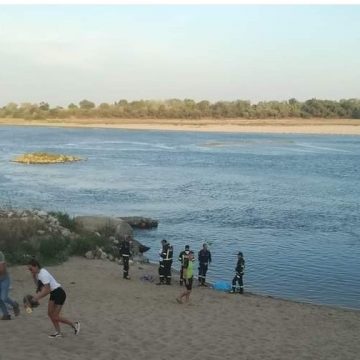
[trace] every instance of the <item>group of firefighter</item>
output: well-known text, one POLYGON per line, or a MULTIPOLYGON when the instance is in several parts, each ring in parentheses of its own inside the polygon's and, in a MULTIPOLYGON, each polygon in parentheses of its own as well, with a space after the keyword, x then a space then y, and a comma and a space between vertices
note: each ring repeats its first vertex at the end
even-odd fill
MULTIPOLYGON (((156 285, 171 285, 172 277, 173 251, 173 247, 167 240, 163 239, 161 242, 161 248, 159 252, 159 281, 156 285)), ((198 285, 206 287, 207 286, 206 279, 206 275, 208 267, 212 260, 210 251, 204 242, 202 249, 198 253, 198 285)), ((243 278, 245 267, 245 260, 242 252, 238 252, 238 259, 235 270, 235 275, 232 281, 232 286, 231 293, 243 293, 243 278)), ((119 250, 123 260, 123 279, 129 279, 129 259, 131 255, 131 243, 127 237, 125 240, 121 242, 119 250)), ((190 253, 193 254, 193 251, 190 250, 190 246, 186 245, 183 251, 181 251, 178 257, 180 264, 180 285, 184 285, 184 272, 187 268, 189 263, 190 253)), ((195 261, 194 255, 192 256, 190 261, 195 261)))

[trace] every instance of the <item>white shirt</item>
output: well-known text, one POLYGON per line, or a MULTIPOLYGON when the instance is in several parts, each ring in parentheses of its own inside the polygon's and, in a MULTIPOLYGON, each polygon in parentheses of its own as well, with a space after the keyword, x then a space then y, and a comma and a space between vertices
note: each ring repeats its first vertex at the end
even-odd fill
POLYGON ((55 279, 46 269, 42 268, 41 268, 37 276, 38 280, 40 280, 44 285, 48 285, 50 286, 50 290, 52 291, 62 286, 58 283, 55 279))

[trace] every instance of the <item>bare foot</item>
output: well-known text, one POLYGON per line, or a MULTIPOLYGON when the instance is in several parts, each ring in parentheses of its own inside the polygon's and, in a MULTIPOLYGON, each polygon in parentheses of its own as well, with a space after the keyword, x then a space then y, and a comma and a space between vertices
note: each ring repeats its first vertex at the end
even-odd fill
POLYGON ((176 301, 180 304, 182 304, 183 303, 181 299, 177 298, 176 297, 176 301))

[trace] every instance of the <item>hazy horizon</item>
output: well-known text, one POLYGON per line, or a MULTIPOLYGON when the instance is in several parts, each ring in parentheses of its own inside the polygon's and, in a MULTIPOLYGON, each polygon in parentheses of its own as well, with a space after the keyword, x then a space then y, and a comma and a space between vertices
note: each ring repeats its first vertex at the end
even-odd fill
POLYGON ((127 5, 0 5, 0 104, 44 101, 53 106, 64 106, 87 99, 98 104, 102 102, 112 103, 121 99, 134 100, 164 100, 172 98, 217 101, 243 99, 251 102, 295 99, 302 101, 313 98, 333 100, 359 98, 360 90, 360 6, 355 5, 127 5))

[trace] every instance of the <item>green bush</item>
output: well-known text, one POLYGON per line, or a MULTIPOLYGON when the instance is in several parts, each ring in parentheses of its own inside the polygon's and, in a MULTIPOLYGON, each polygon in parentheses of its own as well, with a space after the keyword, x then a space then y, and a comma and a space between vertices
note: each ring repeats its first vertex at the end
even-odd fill
POLYGON ((30 258, 34 257, 44 264, 57 264, 66 261, 70 255, 84 256, 87 251, 94 250, 98 247, 102 248, 107 252, 113 252, 112 247, 107 238, 113 233, 114 229, 109 226, 103 228, 100 236, 82 231, 82 229, 77 227, 74 219, 67 214, 62 212, 51 212, 50 214, 56 218, 62 226, 79 235, 69 238, 50 232, 46 224, 36 219, 30 217, 26 220, 19 218, 0 218, 0 248, 4 253, 9 264, 26 264, 30 258))
POLYGON ((33 257, 36 257, 35 254, 31 254, 24 252, 20 249, 17 250, 13 252, 5 252, 5 255, 7 263, 13 265, 23 265, 27 264, 29 259, 33 257))
POLYGON ((78 238, 71 241, 70 247, 70 251, 71 255, 76 255, 83 256, 87 251, 94 250, 97 246, 100 247, 104 247, 106 244, 105 238, 96 236, 97 235, 91 234, 82 234, 82 235, 78 237, 78 238))
POLYGON ((9 263, 13 264, 17 263, 20 264, 24 264, 29 256, 33 256, 37 255, 37 250, 34 244, 31 240, 36 235, 37 231, 43 229, 43 225, 37 221, 31 221, 27 222, 19 219, 12 219, 2 218, 0 221, 0 249, 4 252, 9 263))
POLYGON ((38 258, 44 263, 60 263, 68 259, 71 250, 70 245, 70 240, 65 238, 60 237, 50 238, 45 238, 40 241, 39 251, 38 258))
POLYGON ((76 231, 76 223, 74 219, 75 218, 70 217, 69 214, 63 212, 57 211, 59 212, 49 212, 50 215, 54 217, 58 220, 60 225, 70 230, 71 231, 76 231))

